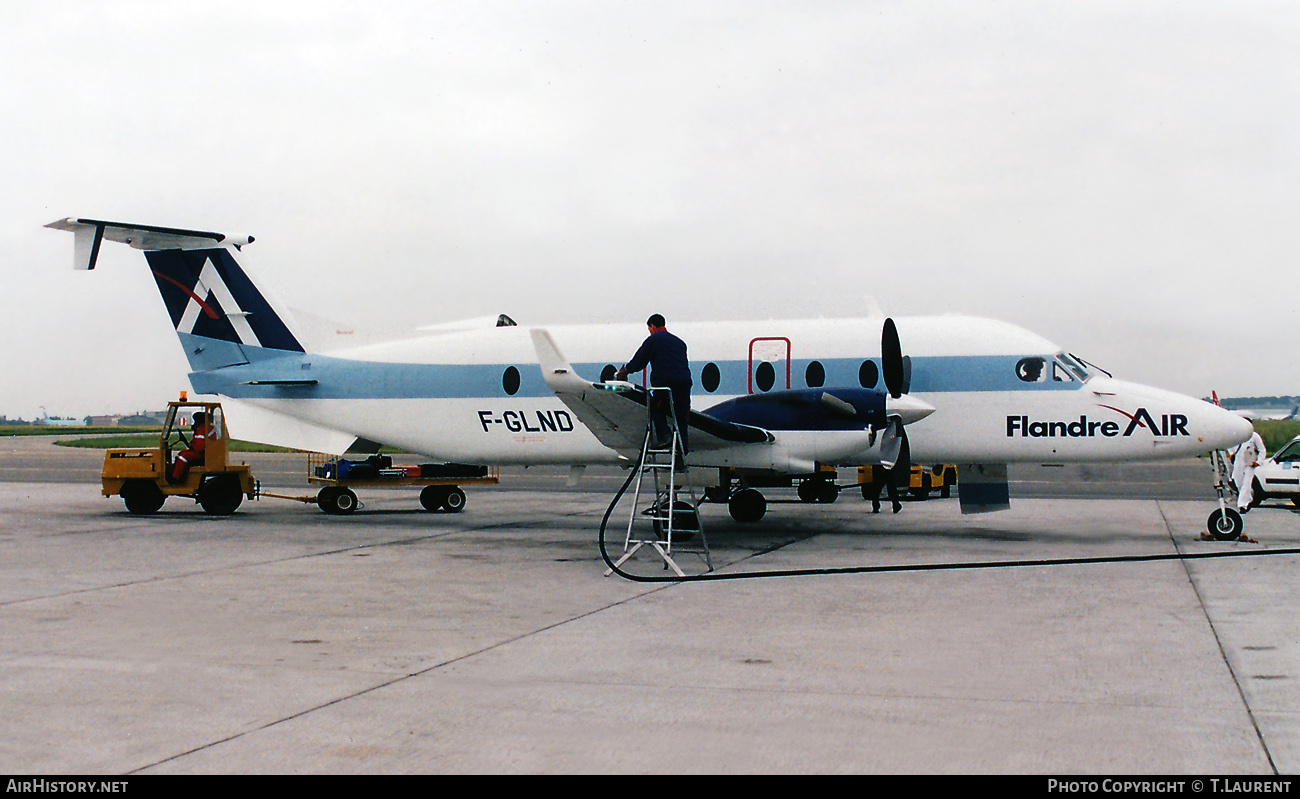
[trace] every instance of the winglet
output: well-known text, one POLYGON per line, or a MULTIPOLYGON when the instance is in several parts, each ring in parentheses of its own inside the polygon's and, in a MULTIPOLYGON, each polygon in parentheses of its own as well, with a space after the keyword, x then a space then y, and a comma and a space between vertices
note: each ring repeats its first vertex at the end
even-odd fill
POLYGON ((544 329, 534 328, 530 332, 546 384, 557 394, 572 393, 590 388, 594 385, 577 375, 572 366, 560 352, 549 332, 544 329))

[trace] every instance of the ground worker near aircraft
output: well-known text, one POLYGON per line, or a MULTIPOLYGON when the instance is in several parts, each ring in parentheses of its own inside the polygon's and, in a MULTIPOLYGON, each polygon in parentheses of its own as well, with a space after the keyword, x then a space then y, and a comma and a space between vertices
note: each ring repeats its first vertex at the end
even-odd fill
POLYGON ((873 513, 880 513, 880 492, 882 487, 886 488, 888 497, 892 504, 893 513, 898 514, 902 508, 897 491, 896 477, 894 470, 881 465, 872 465, 871 470, 871 482, 862 485, 864 498, 872 501, 873 513))
POLYGON ((1233 467, 1233 480, 1238 487, 1239 493, 1237 504, 1239 512, 1246 513, 1252 505, 1255 470, 1266 456, 1266 449, 1259 432, 1253 431, 1251 437, 1238 448, 1235 455, 1233 467))
POLYGON ((206 439, 210 430, 206 420, 206 414, 200 411, 194 414, 193 419, 191 437, 186 449, 176 455, 171 475, 171 483, 182 483, 191 465, 203 465, 206 446, 206 439))
MULTIPOLYGON (((650 334, 627 364, 617 371, 615 379, 626 380, 628 374, 641 371, 649 366, 651 370, 649 383, 653 387, 669 388, 671 392, 671 410, 667 405, 669 401, 668 397, 655 396, 650 410, 656 438, 661 442, 668 442, 670 433, 667 422, 667 415, 671 411, 676 420, 684 455, 688 450, 688 424, 690 409, 690 394, 692 383, 686 343, 666 330, 666 320, 661 314, 654 314, 647 319, 647 326, 650 334)), ((660 396, 664 392, 654 392, 660 396)))

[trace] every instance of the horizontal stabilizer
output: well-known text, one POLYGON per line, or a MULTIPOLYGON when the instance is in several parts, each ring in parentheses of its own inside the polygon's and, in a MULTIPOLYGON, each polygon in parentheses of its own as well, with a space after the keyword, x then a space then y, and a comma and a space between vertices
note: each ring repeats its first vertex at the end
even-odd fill
POLYGON ((251 236, 235 238, 216 232, 190 230, 79 218, 68 218, 50 223, 45 227, 74 233, 74 268, 80 270, 94 269, 102 242, 106 240, 128 244, 137 249, 148 251, 175 249, 188 250, 205 249, 228 244, 238 247, 254 240, 251 236))
POLYGON ((1007 464, 963 464, 957 466, 959 503, 963 514, 983 513, 1010 509, 1007 464))

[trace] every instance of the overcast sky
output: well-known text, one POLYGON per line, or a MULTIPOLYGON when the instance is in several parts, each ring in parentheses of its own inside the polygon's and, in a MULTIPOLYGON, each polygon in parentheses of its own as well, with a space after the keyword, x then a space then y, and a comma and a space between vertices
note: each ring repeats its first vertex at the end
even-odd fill
POLYGON ((963 0, 948 2, 562 2, 221 2, 47 0, 0 4, 0 415, 78 415, 157 408, 187 385, 185 362, 139 251, 109 244, 95 272, 71 272, 72 236, 41 227, 56 218, 78 216, 256 235, 246 258, 287 304, 360 326, 407 327, 504 312, 524 323, 642 320, 656 310, 677 321, 858 315, 870 296, 890 315, 965 313, 1017 323, 1126 378, 1195 395, 1298 394, 1295 254, 1300 236, 1300 4, 1292 2, 1071 2, 963 0))

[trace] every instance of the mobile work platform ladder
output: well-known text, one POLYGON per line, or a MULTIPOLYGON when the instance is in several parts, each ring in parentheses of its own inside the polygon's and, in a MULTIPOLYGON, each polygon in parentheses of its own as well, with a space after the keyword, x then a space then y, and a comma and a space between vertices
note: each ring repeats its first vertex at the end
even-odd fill
POLYGON ((647 403, 649 416, 636 475, 631 509, 626 530, 623 554, 605 574, 609 576, 643 548, 649 548, 663 560, 665 568, 671 569, 680 577, 686 576, 674 557, 676 553, 686 552, 701 556, 709 572, 713 570, 706 536, 698 514, 698 499, 690 476, 669 388, 651 387, 647 403), (658 440, 654 420, 654 409, 666 407, 669 434, 666 440, 658 440), (680 544, 698 536, 698 545, 685 550, 680 544), (642 494, 651 500, 646 508, 641 509, 642 494))

